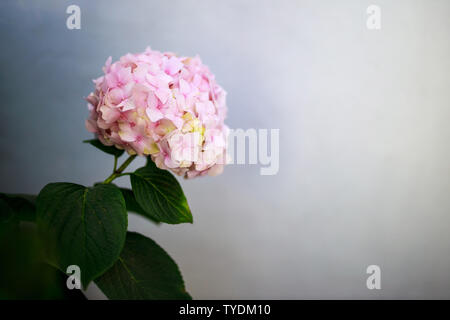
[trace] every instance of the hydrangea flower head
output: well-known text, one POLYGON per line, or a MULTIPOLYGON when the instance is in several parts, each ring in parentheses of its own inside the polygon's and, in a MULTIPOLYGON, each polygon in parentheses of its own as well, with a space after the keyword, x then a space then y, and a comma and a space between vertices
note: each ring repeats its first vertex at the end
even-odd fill
POLYGON ((115 62, 109 56, 103 69, 104 75, 94 80, 95 90, 87 98, 90 115, 86 122, 87 130, 94 133, 103 144, 125 150, 130 154, 150 156, 157 166, 162 169, 169 169, 175 173, 190 178, 204 174, 215 175, 222 173, 225 158, 228 129, 224 122, 227 110, 226 103, 226 93, 216 82, 214 76, 198 57, 179 57, 172 53, 155 51, 148 48, 142 53, 125 55, 115 62))

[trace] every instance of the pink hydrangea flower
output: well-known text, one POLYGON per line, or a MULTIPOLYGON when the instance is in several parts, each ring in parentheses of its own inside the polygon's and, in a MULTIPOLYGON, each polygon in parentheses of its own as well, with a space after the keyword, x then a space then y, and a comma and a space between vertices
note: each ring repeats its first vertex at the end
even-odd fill
POLYGON ((125 55, 115 62, 109 56, 103 69, 104 75, 94 80, 95 90, 87 98, 90 115, 86 122, 87 130, 96 134, 103 144, 125 150, 130 154, 150 156, 157 166, 162 169, 168 169, 179 175, 189 178, 207 174, 216 175, 222 172, 225 159, 228 129, 224 122, 227 110, 226 103, 226 93, 216 82, 214 76, 198 57, 179 57, 172 53, 155 51, 148 48, 142 53, 125 55))

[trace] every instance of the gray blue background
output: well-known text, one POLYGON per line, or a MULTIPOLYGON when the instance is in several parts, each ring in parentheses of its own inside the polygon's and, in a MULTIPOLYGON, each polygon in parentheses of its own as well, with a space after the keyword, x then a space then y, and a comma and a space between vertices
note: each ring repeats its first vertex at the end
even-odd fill
MULTIPOLYGON (((257 165, 228 166, 222 176, 181 182, 194 215, 194 225, 157 225, 130 214, 129 227, 156 240, 179 264, 188 290, 194 298, 450 298, 450 172, 449 168, 450 64, 450 2, 445 0, 247 1, 45 1, 4 1, 0 2, 0 148, 0 191, 36 193, 48 182, 67 181, 88 185, 105 178, 111 171, 112 159, 80 141, 92 137, 83 126, 88 113, 83 99, 93 88, 91 80, 101 74, 101 68, 109 54, 115 59, 126 53, 143 51, 148 44, 154 49, 188 55, 199 54, 228 93, 228 125, 233 128, 280 128, 280 170, 276 176, 261 176, 257 165), (370 32, 366 27, 366 9, 372 3, 382 9, 382 30, 370 32), (366 267, 372 264, 380 265, 382 274, 382 290, 366 289, 366 267), (81 30, 67 30, 66 9, 72 3, 81 7, 81 30)), ((87 293, 90 298, 103 297, 94 286, 87 293)), ((141 158, 132 168, 144 164, 141 158)))

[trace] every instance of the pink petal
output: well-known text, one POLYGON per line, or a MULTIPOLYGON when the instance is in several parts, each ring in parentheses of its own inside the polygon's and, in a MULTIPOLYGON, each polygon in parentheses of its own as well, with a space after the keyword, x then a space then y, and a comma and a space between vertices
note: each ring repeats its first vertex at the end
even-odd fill
POLYGON ((133 131, 131 127, 128 123, 122 123, 118 126, 120 127, 119 135, 122 140, 126 142, 134 142, 136 139, 136 135, 133 131))
POLYGON ((154 92, 149 92, 147 99, 147 106, 152 109, 155 109, 158 105, 158 100, 154 92))
POLYGON ((113 88, 117 87, 118 83, 118 80, 115 74, 113 73, 107 73, 105 77, 106 83, 108 87, 113 88))
POLYGON ((97 132, 97 126, 95 121, 91 119, 87 119, 85 122, 86 129, 90 132, 95 133, 97 132))
POLYGON ((114 104, 119 104, 124 98, 124 92, 119 88, 113 88, 108 94, 109 97, 111 102, 114 104))
POLYGON ((162 113, 159 109, 153 108, 147 108, 146 111, 147 116, 149 117, 152 122, 155 122, 163 118, 163 114, 162 113))
POLYGON ((109 107, 105 105, 104 105, 100 107, 100 112, 101 110, 103 121, 104 119, 106 123, 112 123, 118 120, 120 116, 120 112, 117 109, 109 107))
POLYGON ((166 62, 165 67, 165 72, 171 75, 173 75, 180 71, 180 70, 183 66, 183 63, 176 57, 172 57, 166 62))
POLYGON ((104 68, 103 66, 103 71, 104 73, 108 73, 110 71, 111 61, 112 63, 112 58, 113 57, 109 56, 106 61, 105 64, 104 68))
POLYGON ((132 100, 131 99, 127 99, 123 101, 118 105, 118 107, 122 107, 122 112, 124 112, 130 110, 135 109, 135 106, 132 100))
POLYGON ((168 98, 170 94, 170 90, 167 88, 159 88, 155 93, 158 98, 161 102, 161 103, 165 104, 166 103, 168 98))
POLYGON ((179 83, 180 91, 182 94, 187 95, 191 91, 189 83, 184 80, 185 79, 180 79, 179 83))

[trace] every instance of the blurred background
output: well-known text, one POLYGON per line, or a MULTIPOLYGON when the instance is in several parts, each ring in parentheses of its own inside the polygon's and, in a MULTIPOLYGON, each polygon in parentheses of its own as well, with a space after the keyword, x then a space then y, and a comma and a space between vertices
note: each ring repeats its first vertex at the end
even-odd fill
MULTIPOLYGON (((92 79, 99 76, 106 58, 111 55, 114 61, 128 52, 142 52, 145 47, 185 55, 199 54, 228 93, 228 124, 231 128, 280 129, 280 167, 277 175, 260 176, 260 165, 230 165, 220 177, 207 177, 181 182, 194 216, 194 224, 156 226, 143 218, 130 214, 129 229, 149 236, 164 248, 179 265, 188 290, 195 299, 408 298, 450 298, 450 148, 450 89, 450 1, 442 0, 251 1, 110 1, 57 1, 3 0, 0 4, 0 91, 1 97, 0 118, 0 193, 36 193, 49 182, 66 181, 89 185, 106 178, 112 170, 113 158, 80 141, 93 137, 83 127, 88 114, 84 99, 93 89, 92 79), (72 3, 81 7, 81 30, 68 30, 66 8, 72 3), (381 7, 381 30, 368 30, 366 10, 371 3, 381 7), (381 267, 381 290, 368 290, 366 268, 373 264, 381 267)), ((104 298, 94 284, 87 291, 88 298, 104 298)), ((132 168, 141 166, 145 159, 139 159, 132 168)), ((127 186, 127 179, 122 178, 118 184, 127 186)))

